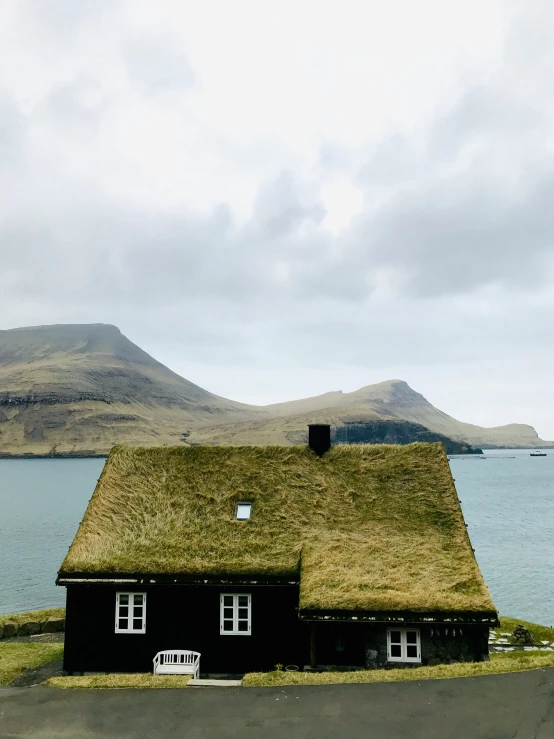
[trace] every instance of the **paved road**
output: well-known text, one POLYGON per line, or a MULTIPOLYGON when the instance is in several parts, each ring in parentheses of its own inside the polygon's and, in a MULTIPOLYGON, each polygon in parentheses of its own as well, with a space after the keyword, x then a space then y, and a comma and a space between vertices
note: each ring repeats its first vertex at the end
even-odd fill
POLYGON ((278 689, 229 688, 172 690, 70 691, 44 687, 0 689, 0 739, 28 738, 33 739, 173 739, 177 737, 189 739, 497 739, 554 739, 554 669, 515 674, 448 680, 366 685, 325 686, 278 689))

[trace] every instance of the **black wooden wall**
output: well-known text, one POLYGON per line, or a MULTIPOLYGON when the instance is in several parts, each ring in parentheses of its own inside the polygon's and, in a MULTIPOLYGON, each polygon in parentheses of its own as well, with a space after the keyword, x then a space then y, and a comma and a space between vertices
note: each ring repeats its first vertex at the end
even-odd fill
POLYGON ((152 659, 158 651, 169 649, 187 649, 201 652, 200 673, 240 674, 248 671, 271 670, 278 663, 304 665, 309 661, 309 625, 299 622, 297 614, 298 586, 221 587, 210 585, 150 585, 143 588, 94 584, 67 586, 67 599, 64 669, 69 672, 152 672, 152 659), (252 632, 250 636, 220 635, 220 596, 221 592, 252 593, 252 632), (147 592, 146 634, 115 634, 115 601, 117 592, 147 592))
MULTIPOLYGON (((311 623, 298 621, 297 609, 299 594, 297 586, 222 587, 211 585, 153 585, 131 588, 95 584, 68 586, 65 643, 64 669, 69 672, 151 672, 154 654, 165 649, 187 649, 201 652, 200 673, 229 674, 272 670, 276 664, 304 666, 310 663, 311 623), (252 597, 252 632, 250 636, 220 635, 220 596, 221 592, 250 593, 252 597), (115 603, 117 590, 147 592, 146 634, 115 634, 115 603)), ((384 667, 401 667, 402 663, 387 663, 386 624, 317 622, 313 640, 318 665, 384 667)), ((452 625, 406 624, 401 626, 420 628, 422 645, 422 664, 455 661, 472 661, 487 658, 488 626, 464 626, 462 635, 458 626, 454 637, 452 625)))

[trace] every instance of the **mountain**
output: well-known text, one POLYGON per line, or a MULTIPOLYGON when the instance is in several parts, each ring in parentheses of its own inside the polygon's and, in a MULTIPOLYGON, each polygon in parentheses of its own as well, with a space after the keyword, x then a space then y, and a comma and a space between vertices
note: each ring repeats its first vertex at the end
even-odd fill
POLYGON ((352 416, 368 412, 383 418, 394 418, 421 424, 434 432, 479 446, 491 447, 532 446, 547 444, 541 440, 533 427, 523 424, 512 424, 490 428, 481 427, 459 421, 436 408, 422 395, 414 390, 404 381, 395 379, 364 387, 351 393, 334 392, 298 401, 294 401, 273 406, 276 413, 282 414, 285 406, 287 415, 292 411, 316 411, 328 408, 338 409, 339 418, 344 419, 345 415, 352 416))
POLYGON ((233 420, 262 414, 254 408, 216 396, 175 374, 126 338, 115 326, 100 324, 43 326, 0 331, 0 451, 38 453, 87 451, 106 452, 116 443, 178 443, 184 426, 190 423, 207 422, 222 419, 233 420))
POLYGON ((542 441, 531 426, 518 424, 486 428, 458 421, 435 407, 403 381, 395 379, 364 387, 351 393, 331 392, 309 398, 265 406, 270 418, 246 420, 238 423, 212 425, 208 428, 199 428, 190 435, 189 442, 196 443, 240 444, 251 443, 254 438, 261 444, 303 443, 306 438, 306 424, 315 422, 328 423, 338 428, 356 425, 360 434, 362 425, 367 427, 367 441, 374 440, 375 421, 382 420, 419 425, 439 436, 477 447, 528 447, 551 446, 552 442, 542 441))
POLYGON ((308 422, 331 422, 337 440, 402 442, 423 439, 452 440, 452 453, 469 445, 481 447, 508 446, 547 446, 530 426, 516 424, 488 429, 460 422, 437 409, 401 380, 392 380, 365 387, 351 393, 331 392, 319 396, 261 407, 247 405, 217 396, 177 375, 130 341, 114 326, 102 324, 72 324, 24 328, 0 331, 0 454, 104 454, 116 443, 145 444, 292 444, 305 442, 308 422))

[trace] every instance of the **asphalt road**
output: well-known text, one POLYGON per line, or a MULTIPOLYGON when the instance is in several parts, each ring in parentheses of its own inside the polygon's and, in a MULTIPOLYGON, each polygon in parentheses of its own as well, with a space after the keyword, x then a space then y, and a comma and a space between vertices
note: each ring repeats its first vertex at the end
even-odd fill
POLYGON ((112 739, 209 739, 510 739, 554 739, 554 669, 514 674, 460 679, 384 684, 281 688, 194 688, 179 690, 138 690, 102 691, 62 690, 46 687, 0 689, 0 739, 92 739, 108 737, 112 739))

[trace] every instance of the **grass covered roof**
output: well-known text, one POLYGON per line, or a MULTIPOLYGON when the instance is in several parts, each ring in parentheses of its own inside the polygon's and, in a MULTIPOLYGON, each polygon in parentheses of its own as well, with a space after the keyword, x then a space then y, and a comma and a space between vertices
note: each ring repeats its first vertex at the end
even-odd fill
POLYGON ((438 444, 335 446, 320 459, 307 447, 213 447, 113 448, 74 541, 62 565, 61 576, 76 573, 291 576, 300 579, 300 609, 318 609, 495 612, 493 604, 474 557, 444 449, 438 444), (237 501, 253 501, 250 521, 237 521, 235 515, 237 501))

